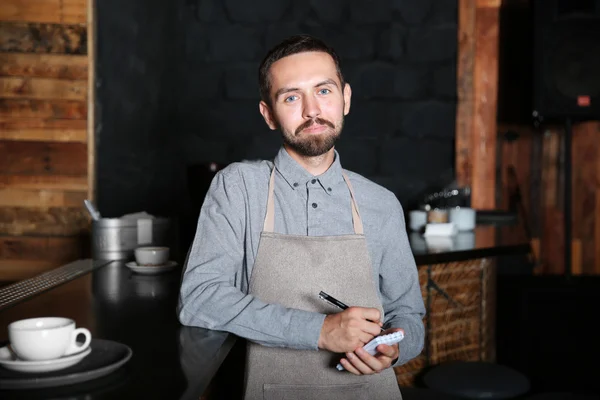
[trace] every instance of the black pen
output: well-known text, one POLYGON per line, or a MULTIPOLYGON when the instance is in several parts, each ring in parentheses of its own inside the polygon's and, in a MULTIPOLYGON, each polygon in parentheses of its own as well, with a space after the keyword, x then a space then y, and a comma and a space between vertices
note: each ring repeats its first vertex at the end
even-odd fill
MULTIPOLYGON (((332 296, 322 291, 319 292, 319 297, 324 300, 337 307, 343 310, 347 309, 348 307, 346 304, 338 300, 332 296)), ((385 329, 381 328, 380 328, 382 332, 385 329)), ((373 321, 368 320, 372 323, 373 321)))

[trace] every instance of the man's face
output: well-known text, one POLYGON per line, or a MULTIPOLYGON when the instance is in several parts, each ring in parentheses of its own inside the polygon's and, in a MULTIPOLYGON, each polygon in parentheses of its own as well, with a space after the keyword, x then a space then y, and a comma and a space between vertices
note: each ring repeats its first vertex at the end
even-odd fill
POLYGON ((320 156, 331 150, 342 129, 344 116, 348 114, 350 107, 351 90, 349 84, 342 88, 332 56, 324 52, 304 52, 285 57, 273 63, 270 69, 271 97, 272 107, 263 102, 260 103, 260 111, 270 128, 281 130, 285 147, 301 156, 308 157, 320 156))

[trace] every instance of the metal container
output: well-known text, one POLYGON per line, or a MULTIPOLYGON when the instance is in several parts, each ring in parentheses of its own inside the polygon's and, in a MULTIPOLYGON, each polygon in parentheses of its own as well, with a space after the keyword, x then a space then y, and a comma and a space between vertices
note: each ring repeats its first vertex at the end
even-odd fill
POLYGON ((128 260, 133 258, 135 248, 143 246, 169 246, 171 222, 169 218, 139 219, 103 218, 96 221, 92 221, 92 255, 94 259, 107 260, 128 260))

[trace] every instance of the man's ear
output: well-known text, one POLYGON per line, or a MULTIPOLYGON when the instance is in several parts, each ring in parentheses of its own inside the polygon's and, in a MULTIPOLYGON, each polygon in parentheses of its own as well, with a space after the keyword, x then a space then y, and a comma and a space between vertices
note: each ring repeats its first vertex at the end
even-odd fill
POLYGON ((260 101, 259 106, 259 110, 265 121, 271 130, 276 130, 277 126, 273 113, 271 109, 264 101, 260 101))
POLYGON ((352 90, 349 83, 346 83, 344 87, 343 93, 344 101, 344 115, 348 115, 349 111, 350 111, 352 90))

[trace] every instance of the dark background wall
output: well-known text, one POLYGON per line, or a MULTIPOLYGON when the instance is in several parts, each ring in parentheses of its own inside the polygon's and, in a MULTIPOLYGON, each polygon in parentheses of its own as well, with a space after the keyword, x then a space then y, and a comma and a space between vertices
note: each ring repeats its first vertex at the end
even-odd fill
POLYGON ((262 58, 272 45, 291 34, 308 33, 320 37, 336 48, 341 57, 343 73, 353 88, 352 108, 338 146, 344 167, 362 174, 391 189, 408 209, 425 193, 440 189, 453 181, 456 82, 457 0, 329 0, 254 0, 180 0, 168 2, 134 0, 125 6, 115 0, 107 0, 98 4, 98 143, 98 203, 103 214, 115 216, 141 210, 178 217, 187 231, 194 229, 198 202, 190 202, 189 181, 202 192, 212 175, 206 166, 213 162, 223 166, 242 159, 273 158, 280 144, 279 134, 268 129, 258 111, 257 69, 262 58))

